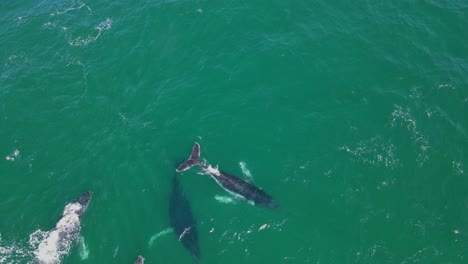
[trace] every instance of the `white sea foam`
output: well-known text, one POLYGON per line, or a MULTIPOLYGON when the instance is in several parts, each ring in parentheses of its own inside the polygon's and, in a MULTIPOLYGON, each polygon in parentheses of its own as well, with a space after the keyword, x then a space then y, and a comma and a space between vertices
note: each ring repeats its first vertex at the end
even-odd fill
POLYGON ((83 8, 85 8, 90 12, 92 12, 92 9, 88 6, 86 4, 79 2, 77 3, 75 2, 70 3, 65 3, 59 8, 61 9, 49 15, 52 16, 61 15, 67 13, 71 11, 79 10, 83 8), (65 6, 66 5, 68 6, 65 6))
POLYGON ((98 32, 94 36, 93 34, 89 35, 86 37, 79 36, 75 38, 70 38, 68 39, 68 43, 72 46, 85 46, 95 41, 100 37, 103 32, 108 30, 111 29, 112 25, 112 21, 110 18, 106 18, 106 20, 98 24, 95 28, 98 32))
POLYGON ((18 259, 29 259, 31 258, 31 254, 30 250, 28 250, 20 246, 15 243, 7 243, 2 240, 1 232, 0 234, 0 263, 9 264, 18 263, 18 259))
POLYGON ((385 140, 381 137, 374 137, 367 140, 362 140, 355 144, 349 145, 351 146, 346 145, 339 147, 339 150, 345 151, 351 155, 352 155, 353 160, 367 164, 375 166, 382 166, 390 168, 394 168, 399 167, 400 163, 399 159, 395 157, 395 146, 390 142, 385 140))
POLYGON ((82 209, 82 204, 75 202, 66 205, 61 219, 57 223, 54 229, 46 232, 38 230, 31 235, 29 243, 33 246, 38 243, 37 249, 34 252, 35 258, 39 263, 50 264, 60 263, 63 256, 67 255, 71 247, 73 241, 76 237, 80 229, 80 222, 79 213, 82 209))
POLYGON ((392 113, 391 126, 396 127, 401 126, 406 128, 410 136, 412 143, 417 147, 418 151, 417 150, 418 155, 417 160, 419 166, 421 166, 429 159, 428 152, 430 148, 428 140, 421 132, 418 128, 416 122, 415 118, 411 114, 409 108, 403 109, 401 106, 395 105, 395 109, 392 113))
POLYGON ((4 69, 1 75, 1 78, 8 78, 24 69, 33 64, 33 61, 27 57, 25 53, 22 52, 18 54, 11 54, 5 62, 4 65, 4 69))
POLYGON ((421 99, 423 96, 422 92, 421 92, 419 87, 412 87, 410 90, 410 97, 417 99, 421 99))
POLYGON ((218 166, 214 167, 213 167, 210 165, 208 165, 204 170, 209 174, 213 174, 217 176, 221 175, 219 171, 218 166))
POLYGON ((443 89, 452 89, 452 90, 456 88, 452 85, 450 84, 440 84, 436 86, 438 87, 436 88, 443 89))

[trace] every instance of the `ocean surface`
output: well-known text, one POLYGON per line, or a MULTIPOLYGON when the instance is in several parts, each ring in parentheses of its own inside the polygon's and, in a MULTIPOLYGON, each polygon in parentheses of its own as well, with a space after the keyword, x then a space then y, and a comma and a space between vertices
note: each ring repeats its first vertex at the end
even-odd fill
POLYGON ((0 2, 0 263, 30 263, 36 256, 49 257, 52 263, 133 263, 140 254, 150 263, 196 263, 169 228, 169 198, 176 167, 188 157, 195 141, 201 145, 201 156, 208 164, 242 178, 246 177, 275 198, 281 206, 276 210, 254 206, 231 196, 197 167, 179 176, 197 222, 202 263, 236 264, 241 263, 468 263, 468 1, 380 1, 229 1, 150 0, 144 1, 20 0, 0 2), (94 195, 82 219, 79 237, 60 252, 38 250, 39 246, 61 218, 64 208, 88 190, 94 195))

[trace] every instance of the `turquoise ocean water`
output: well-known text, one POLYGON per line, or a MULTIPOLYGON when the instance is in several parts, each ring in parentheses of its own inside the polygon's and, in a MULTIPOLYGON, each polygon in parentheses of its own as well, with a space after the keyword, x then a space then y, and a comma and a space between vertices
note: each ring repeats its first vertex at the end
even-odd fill
POLYGON ((274 211, 234 200, 211 179, 194 168, 180 177, 198 224, 202 263, 468 263, 468 3, 464 1, 402 1, 393 3, 378 1, 176 1, 89 1, 21 0, 0 2, 0 263, 30 263, 43 233, 53 228, 67 205, 87 190, 95 193, 82 222, 80 241, 76 241, 62 263, 132 263, 140 253, 148 263, 195 263, 173 234, 167 233, 169 197, 176 165, 187 157, 195 140, 207 162, 242 178, 241 161, 250 172, 256 185, 273 195, 282 206, 274 211))

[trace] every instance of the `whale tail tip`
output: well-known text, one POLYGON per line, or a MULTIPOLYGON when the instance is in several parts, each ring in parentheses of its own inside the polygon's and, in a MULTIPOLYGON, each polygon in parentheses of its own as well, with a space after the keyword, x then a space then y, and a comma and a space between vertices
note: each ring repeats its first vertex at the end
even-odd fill
POLYGON ((182 163, 176 170, 178 172, 182 172, 187 170, 196 165, 199 165, 200 163, 200 146, 196 141, 193 147, 191 154, 188 160, 182 163))

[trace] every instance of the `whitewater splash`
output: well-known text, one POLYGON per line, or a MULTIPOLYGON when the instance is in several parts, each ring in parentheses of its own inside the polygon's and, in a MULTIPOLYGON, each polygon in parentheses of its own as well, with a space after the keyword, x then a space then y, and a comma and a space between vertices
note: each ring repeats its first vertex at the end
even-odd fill
POLYGON ((31 254, 29 250, 23 248, 15 243, 8 245, 4 244, 4 242, 2 239, 1 232, 0 234, 0 263, 9 264, 18 263, 19 258, 20 259, 29 259, 31 258, 31 254))
POLYGON ((154 243, 157 239, 166 235, 174 231, 173 230, 172 228, 166 228, 160 232, 155 234, 149 239, 148 243, 148 247, 152 247, 154 243))
POLYGON ((73 203, 66 206, 62 217, 56 225, 56 227, 51 231, 43 231, 39 230, 33 233, 31 242, 40 241, 38 248, 34 252, 36 259, 39 263, 59 263, 62 257, 68 254, 73 240, 76 233, 80 228, 79 214, 78 216, 77 211, 81 209, 81 205, 78 203, 73 203))
POLYGON ((48 264, 53 264, 60 263, 63 257, 69 253, 72 243, 78 236, 81 228, 80 223, 81 217, 86 210, 92 194, 88 192, 82 195, 78 200, 65 206, 61 219, 57 222, 55 227, 49 231, 38 230, 30 235, 29 243, 31 247, 36 248, 34 251, 35 258, 34 259, 34 263, 48 264))
POLYGON ((210 165, 207 166, 206 165, 206 161, 205 161, 202 163, 204 167, 205 165, 206 167, 200 172, 198 174, 204 175, 208 175, 213 174, 219 176, 220 174, 218 167, 218 166, 213 167, 210 165))

